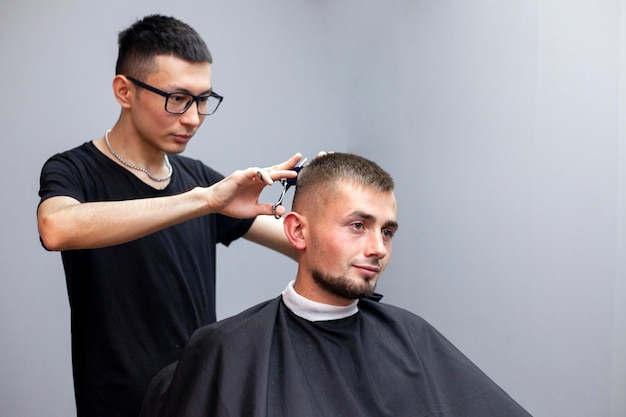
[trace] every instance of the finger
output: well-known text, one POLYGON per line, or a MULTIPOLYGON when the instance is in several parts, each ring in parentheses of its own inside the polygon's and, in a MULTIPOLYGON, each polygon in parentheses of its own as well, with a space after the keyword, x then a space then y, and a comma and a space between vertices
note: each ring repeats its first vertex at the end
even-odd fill
POLYGON ((255 171, 255 175, 252 179, 256 182, 258 180, 259 180, 267 185, 271 185, 273 184, 273 180, 269 173, 270 172, 266 169, 256 168, 252 168, 250 169, 255 171))
POLYGON ((320 157, 328 154, 332 154, 335 152, 333 151, 321 151, 317 153, 316 157, 320 157))
POLYGON ((302 158, 302 154, 300 153, 296 153, 291 157, 287 160, 283 162, 272 167, 271 169, 281 170, 290 169, 294 167, 302 158))
POLYGON ((254 174, 247 175, 255 182, 259 180, 267 185, 272 185, 276 181, 278 181, 284 178, 294 178, 297 176, 297 172, 291 169, 275 170, 254 168, 250 168, 251 172, 254 172, 254 174))
POLYGON ((257 206, 259 215, 266 215, 281 216, 286 213, 286 209, 281 205, 275 206, 269 203, 259 203, 257 206))
POLYGON ((267 175, 271 180, 272 182, 281 180, 282 179, 290 178, 294 178, 299 174, 295 171, 291 169, 286 169, 288 170, 278 170, 266 171, 267 175))
POLYGON ((281 205, 272 205, 272 209, 274 218, 279 219, 283 216, 282 215, 286 212, 286 209, 281 205))
POLYGON ((302 155, 300 153, 296 153, 289 159, 281 163, 268 168, 249 168, 250 172, 254 172, 254 175, 248 174, 250 178, 254 180, 258 179, 268 185, 272 185, 273 182, 284 178, 293 178, 297 176, 297 172, 293 170, 297 163, 302 159, 302 155))

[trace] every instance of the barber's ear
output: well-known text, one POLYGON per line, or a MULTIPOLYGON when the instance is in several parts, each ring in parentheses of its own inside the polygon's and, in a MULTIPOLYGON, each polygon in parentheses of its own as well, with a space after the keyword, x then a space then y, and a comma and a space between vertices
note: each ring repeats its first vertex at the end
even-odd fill
POLYGON ((133 90, 130 85, 131 81, 124 76, 117 74, 113 80, 112 85, 114 95, 116 99, 123 108, 130 108, 131 104, 131 99, 133 90))
POLYGON ((284 216, 283 223, 285 233, 287 238, 294 247, 300 251, 306 248, 307 223, 305 217, 298 213, 294 212, 289 212, 284 216))

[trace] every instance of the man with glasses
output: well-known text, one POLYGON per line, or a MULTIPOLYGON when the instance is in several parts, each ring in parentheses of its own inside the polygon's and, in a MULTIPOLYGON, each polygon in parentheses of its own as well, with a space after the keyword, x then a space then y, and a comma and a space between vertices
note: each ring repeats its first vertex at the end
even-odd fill
MULTIPOLYGON (((42 169, 37 218, 42 245, 48 250, 61 251, 71 309, 73 373, 78 416, 137 416, 150 379, 165 365, 177 359, 190 334, 198 327, 215 321, 215 255, 217 243, 228 244, 241 236, 295 258, 296 254, 285 237, 281 222, 273 218, 272 204, 259 204, 258 199, 263 188, 279 178, 292 178, 296 174, 291 169, 301 157, 297 154, 285 162, 265 169, 253 168, 237 171, 226 178, 199 161, 180 156, 206 117, 217 111, 222 99, 211 84, 211 56, 205 43, 194 29, 174 18, 152 15, 141 19, 119 34, 119 52, 112 92, 122 108, 119 119, 102 137, 50 158, 42 169)), ((285 210, 277 207, 279 216, 285 210)))

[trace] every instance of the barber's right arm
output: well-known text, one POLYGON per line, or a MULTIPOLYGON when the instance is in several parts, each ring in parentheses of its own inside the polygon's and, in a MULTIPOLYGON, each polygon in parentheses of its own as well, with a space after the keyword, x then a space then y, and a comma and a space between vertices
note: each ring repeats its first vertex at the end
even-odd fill
POLYGON ((296 154, 286 161, 269 168, 251 168, 236 171, 222 180, 209 187, 197 187, 187 192, 172 196, 121 201, 82 203, 73 198, 65 196, 58 196, 47 199, 40 204, 37 213, 37 218, 39 233, 45 248, 56 251, 105 247, 128 242, 190 219, 213 213, 219 213, 237 218, 251 218, 261 215, 272 215, 272 203, 261 204, 258 200, 263 188, 282 178, 291 178, 297 175, 291 168, 300 160, 301 154, 296 154))

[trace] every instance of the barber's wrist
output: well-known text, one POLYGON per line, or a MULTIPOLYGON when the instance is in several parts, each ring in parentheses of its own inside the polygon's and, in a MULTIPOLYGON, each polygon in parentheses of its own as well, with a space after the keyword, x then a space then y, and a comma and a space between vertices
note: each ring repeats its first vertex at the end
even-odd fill
POLYGON ((215 201, 214 194, 214 190, 210 187, 196 187, 189 191, 189 193, 194 203, 194 207, 196 207, 199 215, 204 215, 211 214, 219 212, 219 208, 215 201))

